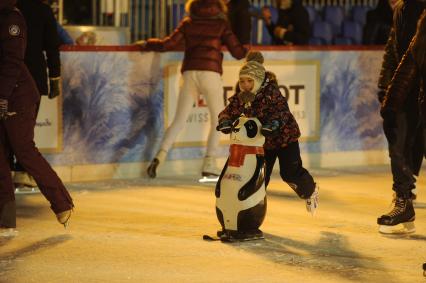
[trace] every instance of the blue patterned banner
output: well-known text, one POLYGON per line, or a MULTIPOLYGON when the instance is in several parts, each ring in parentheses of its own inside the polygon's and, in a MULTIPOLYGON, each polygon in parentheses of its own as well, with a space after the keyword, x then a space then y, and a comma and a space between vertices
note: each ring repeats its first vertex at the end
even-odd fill
MULTIPOLYGON (((164 90, 164 70, 168 64, 181 61, 183 54, 179 52, 162 53, 146 52, 78 52, 62 52, 63 80, 63 152, 46 155, 53 165, 69 165, 138 162, 150 160, 157 150, 163 134, 164 116, 163 112, 164 90)), ((302 142, 302 152, 308 154, 359 151, 385 150, 386 146, 381 126, 381 119, 378 113, 379 107, 376 96, 376 87, 383 51, 295 51, 263 51, 266 62, 283 61, 306 61, 319 62, 320 109, 319 136, 315 141, 302 142)), ((170 152, 169 159, 194 159, 204 156, 204 147, 177 147, 170 152)), ((222 156, 227 156, 227 145, 220 150, 222 156)), ((227 52, 224 59, 229 62, 234 61, 227 52)))

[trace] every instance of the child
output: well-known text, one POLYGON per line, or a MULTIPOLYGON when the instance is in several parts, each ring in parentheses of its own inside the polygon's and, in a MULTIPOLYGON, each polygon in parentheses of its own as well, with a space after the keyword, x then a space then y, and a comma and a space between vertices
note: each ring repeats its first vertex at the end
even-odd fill
POLYGON ((226 45, 233 57, 240 59, 245 57, 247 50, 232 32, 226 17, 227 8, 223 0, 191 0, 186 3, 185 9, 189 16, 183 19, 175 31, 164 39, 150 39, 146 41, 136 42, 146 50, 163 51, 172 50, 185 44, 185 53, 182 67, 183 85, 179 95, 176 113, 173 121, 165 133, 160 149, 148 167, 147 171, 149 178, 155 178, 158 166, 165 161, 167 153, 178 134, 184 126, 187 118, 199 93, 205 95, 210 114, 211 129, 208 138, 208 144, 202 170, 202 177, 218 176, 220 172, 215 165, 216 150, 219 142, 219 134, 213 129, 217 124, 217 116, 223 104, 222 96, 223 90, 223 84, 221 79, 223 54, 221 50, 222 44, 226 45))
POLYGON ((276 79, 274 74, 266 71, 263 65, 263 55, 259 52, 250 52, 247 57, 247 61, 242 67, 239 74, 239 80, 236 94, 229 98, 229 103, 226 107, 219 115, 219 124, 217 129, 225 133, 229 133, 232 129, 232 123, 242 114, 249 117, 257 117, 262 124, 262 132, 266 139, 264 144, 266 169, 265 176, 265 185, 268 185, 275 161, 278 156, 280 167, 280 174, 283 180, 297 193, 299 197, 306 200, 306 209, 313 214, 318 205, 318 188, 309 172, 302 165, 298 140, 300 133, 297 122, 291 113, 285 97, 280 93, 276 79))

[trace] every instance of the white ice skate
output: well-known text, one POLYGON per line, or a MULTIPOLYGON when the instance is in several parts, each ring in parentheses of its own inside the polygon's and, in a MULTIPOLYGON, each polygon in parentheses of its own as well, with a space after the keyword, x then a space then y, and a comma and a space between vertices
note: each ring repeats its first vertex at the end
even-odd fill
POLYGON ((14 228, 1 228, 0 226, 0 238, 3 237, 13 237, 18 235, 18 231, 14 228))
POLYGON ((217 167, 216 164, 216 160, 214 157, 206 156, 203 161, 202 178, 198 180, 201 183, 212 183, 210 182, 216 183, 219 179, 220 171, 217 167))
POLYGON ((32 176, 25 172, 18 171, 14 173, 13 181, 15 186, 15 194, 29 194, 38 193, 40 192, 34 179, 32 176))
POLYGON ((315 189, 310 198, 306 199, 306 207, 307 211, 311 213, 312 216, 314 216, 316 212, 317 206, 318 208, 319 196, 319 187, 315 185, 315 189))
POLYGON ((385 234, 405 234, 414 233, 416 230, 415 226, 414 221, 410 222, 406 222, 398 224, 393 226, 385 225, 379 225, 379 232, 385 234))

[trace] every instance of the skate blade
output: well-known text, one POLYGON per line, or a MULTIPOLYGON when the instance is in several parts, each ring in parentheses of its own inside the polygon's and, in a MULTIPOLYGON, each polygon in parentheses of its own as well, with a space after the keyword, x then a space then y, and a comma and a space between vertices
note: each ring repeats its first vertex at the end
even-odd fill
POLYGON ((18 231, 14 228, 0 228, 0 238, 3 237, 5 238, 14 237, 18 235, 18 231))
POLYGON ((36 187, 17 187, 19 188, 15 188, 15 194, 33 194, 40 193, 39 189, 36 187))
POLYGON ((413 233, 416 231, 415 227, 414 222, 404 222, 406 223, 401 223, 397 225, 392 226, 384 225, 379 225, 379 232, 385 234, 406 234, 413 233))
POLYGON ((198 180, 201 183, 217 183, 219 179, 219 176, 215 176, 207 177, 209 176, 205 176, 198 180))

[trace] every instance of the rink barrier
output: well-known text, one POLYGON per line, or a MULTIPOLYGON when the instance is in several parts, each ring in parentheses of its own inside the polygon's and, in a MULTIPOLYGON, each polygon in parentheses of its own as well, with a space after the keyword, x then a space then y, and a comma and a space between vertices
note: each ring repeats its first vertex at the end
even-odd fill
MULTIPOLYGON (((140 51, 138 46, 61 46, 63 88, 62 151, 44 154, 65 181, 84 181, 117 178, 132 178, 144 176, 147 165, 157 150, 162 137, 165 124, 171 114, 164 110, 175 108, 170 94, 176 95, 176 91, 170 91, 171 81, 166 77, 169 66, 180 62, 184 56, 182 51, 160 53, 140 51)), ((310 138, 303 138, 307 133, 302 130, 301 149, 304 164, 307 168, 380 165, 388 163, 386 144, 382 131, 381 119, 378 113, 379 105, 376 98, 377 82, 384 46, 252 46, 251 49, 262 51, 266 61, 277 69, 283 62, 282 68, 292 68, 291 64, 295 62, 295 67, 305 64, 318 65, 318 94, 306 93, 306 107, 313 107, 307 114, 319 111, 312 128, 314 133, 310 138)), ((168 153, 168 160, 160 169, 160 176, 191 174, 197 175, 201 166, 205 142, 180 142, 168 153)), ((242 63, 232 59, 229 53, 225 52, 225 66, 237 70, 242 63)), ((228 149, 224 143, 219 149, 219 165, 224 164, 228 149)), ((301 74, 302 79, 311 75, 301 74)), ((173 76, 178 77, 176 70, 173 76)))

